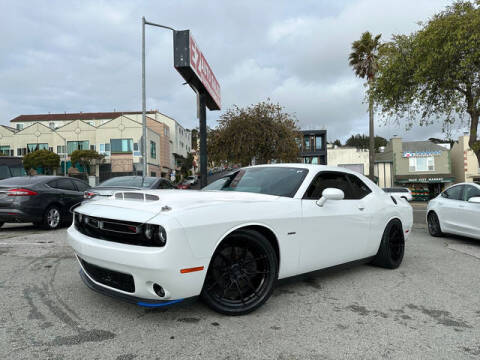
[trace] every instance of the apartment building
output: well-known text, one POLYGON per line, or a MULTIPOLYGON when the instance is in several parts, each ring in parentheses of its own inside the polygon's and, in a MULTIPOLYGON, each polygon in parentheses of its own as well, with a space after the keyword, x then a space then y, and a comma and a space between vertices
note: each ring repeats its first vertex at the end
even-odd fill
POLYGON ((300 160, 303 164, 304 163, 327 165, 327 149, 326 142, 327 130, 302 130, 303 139, 299 139, 299 145, 301 149, 300 160))
MULTIPOLYGON (((69 155, 76 149, 91 149, 105 155, 105 161, 97 170, 97 177, 99 172, 137 173, 142 171, 141 151, 142 141, 142 112, 109 112, 102 113, 49 114, 33 115, 21 115, 11 120, 11 126, 0 126, 0 152, 10 155, 21 156, 38 149, 47 149, 59 154, 63 164, 65 160, 69 168, 69 155)), ((191 151, 191 143, 186 142, 191 138, 190 132, 182 127, 173 119, 156 111, 148 111, 147 116, 147 174, 153 176, 162 176, 167 177, 175 167, 175 156, 187 156, 187 151, 191 151), (175 136, 172 141, 172 132, 169 124, 175 125, 175 130, 182 136, 175 136), (182 151, 175 149, 175 143, 183 143, 182 151)))
POLYGON ((400 138, 396 137, 391 139, 385 148, 382 159, 387 160, 391 159, 393 166, 394 185, 399 186, 408 187, 412 192, 414 200, 422 200, 426 201, 436 196, 447 186, 454 182, 454 178, 452 172, 452 164, 450 156, 450 150, 443 146, 427 141, 417 141, 405 142, 400 138))

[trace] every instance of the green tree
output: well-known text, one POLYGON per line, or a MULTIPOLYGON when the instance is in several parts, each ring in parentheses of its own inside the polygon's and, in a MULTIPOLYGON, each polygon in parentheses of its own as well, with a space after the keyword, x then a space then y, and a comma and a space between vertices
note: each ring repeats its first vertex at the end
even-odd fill
POLYGON ((193 150, 197 151, 199 135, 199 130, 197 129, 192 129, 191 132, 191 138, 192 142, 191 146, 193 150))
POLYGON ((378 68, 380 41, 381 34, 377 35, 374 38, 369 31, 363 33, 360 39, 353 42, 352 45, 352 51, 349 56, 349 63, 352 67, 356 75, 361 78, 367 80, 368 88, 367 94, 369 103, 369 177, 374 180, 375 145, 374 140, 374 101, 371 90, 373 89, 375 78, 378 68))
MULTIPOLYGON (((370 143, 370 141, 369 136, 366 135, 356 134, 347 139, 345 145, 355 147, 359 149, 369 149, 370 143)), ((386 146, 388 142, 385 138, 379 136, 375 136, 374 139, 374 145, 375 151, 378 151, 379 147, 386 146)))
POLYGON ((99 154, 97 151, 93 150, 74 150, 70 156, 72 164, 80 164, 83 168, 85 172, 90 173, 90 168, 92 164, 96 161, 101 161, 104 157, 104 155, 99 154))
POLYGON ((192 168, 193 166, 193 157, 192 153, 188 153, 186 158, 183 158, 182 156, 181 163, 181 172, 184 177, 189 176, 192 168))
POLYGON ((341 141, 338 139, 336 139, 332 144, 336 146, 341 147, 342 145, 341 141))
POLYGON ((23 164, 24 168, 27 173, 38 168, 43 168, 46 173, 53 173, 53 170, 58 168, 60 164, 60 156, 48 150, 37 150, 26 154, 23 158, 23 164))
POLYGON ((298 128, 296 119, 292 115, 285 113, 282 106, 272 103, 268 100, 245 108, 234 106, 221 115, 217 127, 208 131, 208 149, 209 159, 218 162, 238 163, 244 166, 249 164, 254 157, 257 164, 266 163, 274 159, 281 162, 296 161, 299 155, 299 147, 296 140, 302 138, 298 128))
POLYGON ((404 120, 408 128, 414 124, 429 125, 435 122, 443 123, 445 129, 468 114, 470 129, 469 145, 480 161, 480 142, 477 135, 480 107, 480 0, 474 2, 458 1, 420 25, 420 29, 409 35, 396 35, 382 49, 379 71, 373 94, 376 102, 386 121, 393 118, 400 122, 404 120))

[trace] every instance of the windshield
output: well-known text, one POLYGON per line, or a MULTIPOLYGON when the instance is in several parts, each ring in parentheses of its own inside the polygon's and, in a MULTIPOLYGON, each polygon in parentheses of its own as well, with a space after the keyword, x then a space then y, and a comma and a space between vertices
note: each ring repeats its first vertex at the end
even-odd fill
POLYGON ((107 180, 100 184, 99 187, 131 187, 146 188, 150 188, 154 182, 156 178, 147 177, 143 178, 139 176, 140 177, 115 177, 107 180))
POLYGON ((221 178, 202 189, 204 191, 210 191, 214 190, 248 192, 271 195, 289 197, 293 197, 302 183, 308 173, 307 169, 300 168, 278 167, 254 167, 240 170, 225 177, 221 178))

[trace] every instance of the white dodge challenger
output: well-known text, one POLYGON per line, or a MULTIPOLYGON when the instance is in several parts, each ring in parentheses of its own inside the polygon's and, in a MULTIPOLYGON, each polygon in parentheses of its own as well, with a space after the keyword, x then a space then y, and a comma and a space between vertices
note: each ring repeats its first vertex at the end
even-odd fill
POLYGON ((405 241, 411 231, 413 219, 411 205, 388 195, 366 177, 347 169, 320 165, 282 164, 256 166, 239 169, 209 185, 201 191, 154 190, 117 192, 111 198, 86 203, 75 209, 74 222, 68 230, 68 239, 75 252, 81 268, 81 277, 91 289, 147 307, 158 307, 180 302, 199 295, 213 309, 224 314, 237 315, 248 313, 262 305, 271 296, 276 280, 360 260, 391 269, 397 268, 402 263, 405 241))

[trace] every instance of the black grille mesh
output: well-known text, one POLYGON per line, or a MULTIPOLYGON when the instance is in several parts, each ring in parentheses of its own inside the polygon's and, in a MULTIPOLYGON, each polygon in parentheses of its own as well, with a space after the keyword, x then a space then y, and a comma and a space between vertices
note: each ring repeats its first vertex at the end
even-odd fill
POLYGON ((103 268, 96 265, 91 264, 80 258, 79 259, 84 269, 91 278, 100 283, 126 292, 133 293, 135 292, 135 288, 133 276, 131 275, 103 268))

